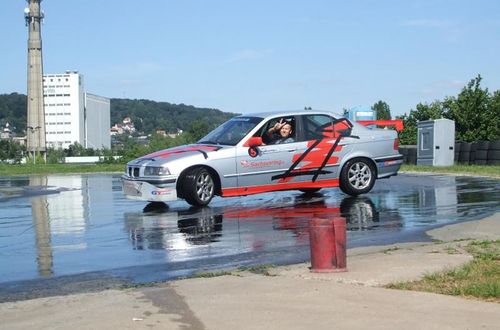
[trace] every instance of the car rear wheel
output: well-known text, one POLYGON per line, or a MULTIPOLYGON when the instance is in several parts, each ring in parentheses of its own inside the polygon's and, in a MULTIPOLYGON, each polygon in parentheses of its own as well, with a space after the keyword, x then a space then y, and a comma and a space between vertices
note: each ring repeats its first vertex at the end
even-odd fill
POLYGON ((349 160, 343 167, 340 176, 340 181, 339 185, 341 190, 345 193, 354 196, 369 192, 372 188, 375 182, 376 176, 376 172, 372 163, 366 159, 358 159, 349 160))
POLYGON ((183 184, 183 196, 189 204, 196 206, 203 206, 209 204, 214 195, 215 191, 215 184, 211 174, 208 170, 202 167, 198 167, 190 170, 186 175, 183 184))

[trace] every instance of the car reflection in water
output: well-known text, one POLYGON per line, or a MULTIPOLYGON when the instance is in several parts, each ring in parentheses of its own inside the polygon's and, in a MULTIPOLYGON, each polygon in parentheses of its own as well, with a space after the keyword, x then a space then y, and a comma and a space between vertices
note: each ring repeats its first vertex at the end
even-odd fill
MULTIPOLYGON (((323 218, 332 219, 336 217, 346 218, 347 231, 358 231, 373 230, 381 227, 398 228, 403 226, 403 220, 396 210, 389 210, 382 223, 380 213, 375 203, 369 196, 346 197, 339 202, 334 204, 325 196, 319 193, 312 196, 300 195, 285 203, 277 203, 266 206, 257 206, 193 207, 187 210, 173 210, 163 203, 151 203, 146 206, 142 213, 131 213, 125 214, 125 226, 134 249, 160 249, 173 250, 221 242, 224 231, 232 237, 233 248, 237 249, 247 245, 251 246, 250 250, 255 251, 263 249, 263 245, 279 244, 275 240, 289 240, 293 237, 294 245, 304 245, 309 244, 309 221, 314 218, 323 218), (269 231, 288 231, 291 235, 277 235, 269 241, 269 231), (249 240, 248 244, 238 242, 235 247, 235 235, 240 240, 249 240)), ((382 206, 386 211, 388 206, 382 206)))

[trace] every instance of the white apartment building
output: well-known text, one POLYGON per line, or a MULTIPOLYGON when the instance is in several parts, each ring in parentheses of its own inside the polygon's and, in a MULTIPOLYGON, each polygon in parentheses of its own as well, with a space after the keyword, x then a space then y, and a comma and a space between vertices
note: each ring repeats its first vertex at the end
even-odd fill
POLYGON ((45 124, 47 147, 56 148, 67 148, 72 144, 76 142, 86 148, 100 149, 105 148, 110 148, 111 144, 109 131, 110 125, 110 99, 84 92, 83 76, 76 71, 66 71, 66 74, 48 74, 43 76, 44 105, 45 117, 45 124))

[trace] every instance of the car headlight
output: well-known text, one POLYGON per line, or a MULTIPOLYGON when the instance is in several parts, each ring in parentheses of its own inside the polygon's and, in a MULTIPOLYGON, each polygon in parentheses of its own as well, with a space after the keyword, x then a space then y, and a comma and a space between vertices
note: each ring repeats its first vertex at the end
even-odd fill
POLYGON ((169 175, 170 173, 168 168, 166 167, 160 167, 146 166, 144 171, 144 175, 147 176, 162 176, 169 175))

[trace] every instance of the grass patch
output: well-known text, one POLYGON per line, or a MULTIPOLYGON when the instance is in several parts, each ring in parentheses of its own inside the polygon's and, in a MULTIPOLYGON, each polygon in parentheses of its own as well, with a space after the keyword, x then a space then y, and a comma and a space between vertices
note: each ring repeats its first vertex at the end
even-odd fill
POLYGON ((459 254, 460 252, 459 250, 453 247, 449 246, 445 248, 444 251, 445 252, 449 254, 459 254))
POLYGON ((152 287, 159 285, 162 282, 148 282, 144 283, 140 283, 128 284, 124 284, 120 286, 120 289, 126 290, 127 289, 136 289, 152 287))
POLYGON ((496 178, 500 178, 500 166, 496 165, 456 165, 444 167, 438 167, 423 165, 419 165, 403 164, 400 170, 410 172, 423 172, 442 173, 459 174, 478 175, 492 177, 496 178))
POLYGON ((400 247, 396 246, 392 247, 386 249, 381 252, 385 254, 390 254, 390 252, 392 252, 400 250, 400 247))
POLYGON ((239 267, 238 270, 241 271, 245 271, 250 272, 256 274, 268 276, 276 276, 270 273, 271 269, 276 267, 275 265, 271 264, 264 264, 262 265, 253 266, 247 267, 239 267))
POLYGON ((191 278, 210 278, 229 275, 234 276, 241 276, 241 272, 248 272, 261 275, 270 276, 276 276, 270 273, 270 269, 274 268, 276 265, 268 264, 263 264, 265 265, 249 266, 250 267, 243 266, 236 269, 232 271, 224 270, 212 272, 203 272, 194 274, 191 278))
POLYGON ((203 272, 194 274, 191 278, 211 278, 229 275, 233 275, 233 273, 229 271, 218 271, 216 272, 203 272))
POLYGON ((125 164, 103 164, 99 163, 97 164, 24 164, 18 165, 0 164, 0 176, 24 175, 33 174, 51 174, 88 173, 111 172, 123 172, 125 164))
POLYGON ((446 271, 427 275, 421 280, 417 281, 396 283, 387 285, 387 288, 432 292, 442 294, 466 297, 473 297, 489 301, 500 302, 500 240, 494 241, 478 241, 470 243, 465 249, 473 255, 474 259, 465 265, 456 269, 446 271))

